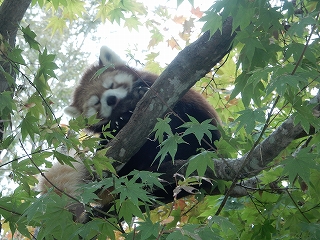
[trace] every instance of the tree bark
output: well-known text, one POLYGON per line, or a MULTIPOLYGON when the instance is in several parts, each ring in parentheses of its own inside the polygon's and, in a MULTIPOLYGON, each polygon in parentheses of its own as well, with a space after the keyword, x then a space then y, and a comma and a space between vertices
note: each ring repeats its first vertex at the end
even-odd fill
MULTIPOLYGON (((18 29, 20 22, 29 6, 32 0, 4 0, 0 7, 0 65, 3 69, 3 71, 10 74, 14 79, 16 74, 12 70, 10 64, 2 59, 5 54, 4 50, 5 51, 9 51, 11 50, 4 47, 4 42, 7 42, 12 49, 15 45, 15 42, 18 29)), ((9 86, 7 81, 5 77, 0 70, 0 94, 5 91, 9 90, 9 86)), ((3 120, 6 120, 7 116, 0 116, 0 142, 3 138, 4 127, 3 120)))

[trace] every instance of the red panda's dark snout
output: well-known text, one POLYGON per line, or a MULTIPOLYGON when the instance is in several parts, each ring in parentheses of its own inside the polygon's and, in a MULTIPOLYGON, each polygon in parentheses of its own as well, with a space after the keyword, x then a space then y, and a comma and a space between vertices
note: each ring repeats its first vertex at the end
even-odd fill
POLYGON ((116 96, 112 95, 113 96, 108 96, 106 100, 106 101, 109 107, 110 106, 115 106, 118 100, 116 96))

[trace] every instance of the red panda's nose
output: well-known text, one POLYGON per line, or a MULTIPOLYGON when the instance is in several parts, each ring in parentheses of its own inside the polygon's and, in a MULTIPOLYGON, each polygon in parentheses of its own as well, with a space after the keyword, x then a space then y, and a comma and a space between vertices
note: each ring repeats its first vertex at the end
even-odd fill
POLYGON ((113 95, 112 96, 108 96, 106 102, 107 100, 107 104, 108 106, 112 106, 116 105, 117 101, 117 97, 113 95))

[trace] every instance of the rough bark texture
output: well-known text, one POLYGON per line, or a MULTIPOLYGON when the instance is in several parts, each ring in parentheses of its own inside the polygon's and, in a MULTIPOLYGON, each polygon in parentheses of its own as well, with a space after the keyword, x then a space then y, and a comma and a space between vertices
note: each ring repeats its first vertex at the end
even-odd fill
POLYGON ((238 178, 241 179, 255 176, 265 168, 273 159, 279 155, 281 151, 285 149, 296 137, 304 131, 300 124, 295 126, 293 123, 293 118, 291 117, 284 122, 267 138, 262 142, 256 146, 254 150, 248 156, 248 154, 238 159, 214 159, 215 168, 215 172, 207 170, 206 176, 214 179, 233 180, 237 173, 239 173, 238 178))
MULTIPOLYGON (((2 41, 4 40, 8 42, 11 47, 14 47, 15 43, 16 36, 19 24, 30 4, 32 0, 5 0, 0 7, 0 33, 2 37, 2 41)), ((7 81, 1 73, 0 78, 0 92, 2 92, 8 88, 7 81)), ((7 65, 4 71, 9 72, 9 68, 7 65)))
MULTIPOLYGON (((14 79, 15 73, 11 69, 10 65, 7 63, 2 61, 3 50, 2 46, 4 41, 9 43, 10 47, 14 47, 18 28, 21 20, 23 17, 31 2, 31 0, 4 0, 0 7, 0 50, 1 48, 0 55, 0 65, 4 70, 6 72, 10 74, 14 79)), ((9 86, 6 79, 0 71, 0 93, 4 92, 4 91, 8 90, 9 86)), ((0 116, 0 142, 3 137, 3 123, 1 120, 4 120, 3 116, 0 116)))
POLYGON ((218 31, 210 38, 209 32, 204 33, 199 39, 182 50, 156 81, 138 104, 135 111, 128 124, 118 133, 117 137, 110 142, 107 147, 112 147, 107 151, 107 156, 117 160, 121 163, 126 163, 140 148, 145 142, 157 121, 156 119, 165 115, 168 109, 172 108, 177 101, 202 77, 230 51, 231 45, 236 33, 232 33, 232 19, 230 18, 223 23, 222 32, 218 31), (130 131, 130 135, 126 134, 130 131))

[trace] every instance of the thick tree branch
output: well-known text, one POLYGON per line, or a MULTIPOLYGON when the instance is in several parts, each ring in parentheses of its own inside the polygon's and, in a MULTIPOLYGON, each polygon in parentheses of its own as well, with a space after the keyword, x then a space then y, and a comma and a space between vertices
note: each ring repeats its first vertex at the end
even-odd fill
POLYGON ((222 34, 219 30, 210 38, 209 32, 204 33, 199 39, 182 50, 156 81, 138 104, 129 122, 106 147, 112 147, 107 151, 107 156, 117 160, 121 163, 126 163, 140 148, 145 142, 157 121, 156 119, 165 115, 169 109, 173 107, 176 102, 202 77, 230 51, 231 44, 236 34, 232 30, 232 19, 228 18, 224 23, 222 29, 222 34))

